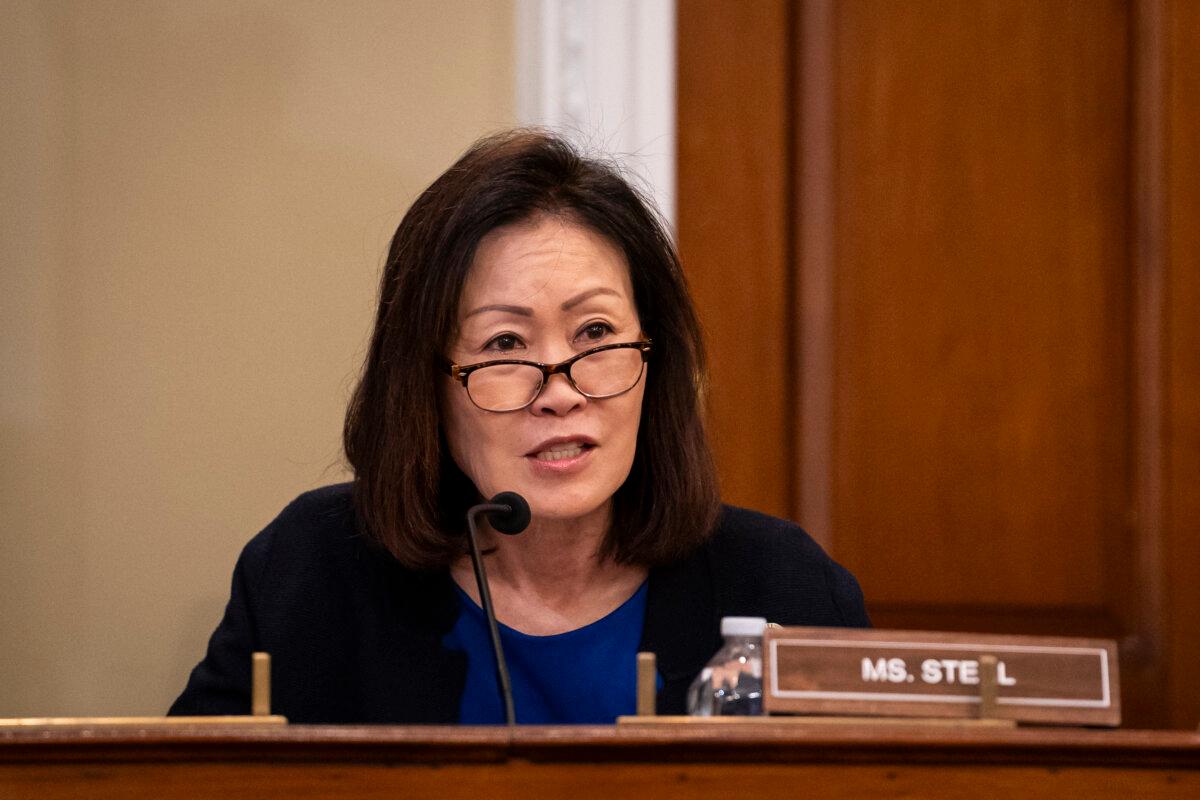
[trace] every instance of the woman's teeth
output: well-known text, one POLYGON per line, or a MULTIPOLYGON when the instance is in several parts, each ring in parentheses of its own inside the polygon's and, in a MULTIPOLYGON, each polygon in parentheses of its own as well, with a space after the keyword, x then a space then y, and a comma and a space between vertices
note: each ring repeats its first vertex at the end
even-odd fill
POLYGON ((584 449, 583 445, 572 445, 564 447, 541 451, 536 454, 536 459, 540 461, 555 461, 573 458, 581 455, 584 449))

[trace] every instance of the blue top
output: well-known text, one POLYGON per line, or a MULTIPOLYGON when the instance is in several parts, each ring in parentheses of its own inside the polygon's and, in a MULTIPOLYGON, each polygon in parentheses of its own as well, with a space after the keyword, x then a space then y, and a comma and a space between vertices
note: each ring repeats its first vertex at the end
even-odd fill
MULTIPOLYGON (((556 635, 533 637, 499 623, 501 642, 510 673, 517 722, 524 724, 613 724, 617 716, 636 713, 636 655, 642 635, 647 596, 646 582, 626 601, 608 615, 582 628, 556 635)), ((465 687, 461 697, 459 721, 464 724, 502 724, 506 721, 498 689, 494 657, 484 611, 456 585, 461 611, 453 628, 442 640, 447 649, 466 653, 468 663, 465 687)))

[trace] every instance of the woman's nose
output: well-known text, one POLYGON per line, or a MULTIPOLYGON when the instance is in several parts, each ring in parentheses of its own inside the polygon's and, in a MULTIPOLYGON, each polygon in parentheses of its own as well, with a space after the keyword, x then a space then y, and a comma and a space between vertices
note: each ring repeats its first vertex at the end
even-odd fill
POLYGON ((566 375, 561 373, 549 376, 530 408, 535 415, 547 415, 562 416, 574 410, 586 407, 588 399, 574 388, 566 375))

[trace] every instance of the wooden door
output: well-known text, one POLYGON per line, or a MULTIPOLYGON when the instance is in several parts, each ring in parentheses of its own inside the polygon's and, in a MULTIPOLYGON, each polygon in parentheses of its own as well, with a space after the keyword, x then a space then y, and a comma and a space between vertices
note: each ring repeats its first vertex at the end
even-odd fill
POLYGON ((729 3, 683 0, 679 4, 679 242, 707 332, 711 360, 710 423, 727 500, 796 519, 859 576, 878 627, 1109 636, 1121 642, 1126 719, 1129 724, 1195 726, 1200 703, 1186 676, 1197 650, 1188 625, 1200 612, 1197 505, 1187 488, 1200 476, 1200 432, 1196 258, 1200 171, 1196 169, 1200 16, 1195 3, 875 0, 729 3))

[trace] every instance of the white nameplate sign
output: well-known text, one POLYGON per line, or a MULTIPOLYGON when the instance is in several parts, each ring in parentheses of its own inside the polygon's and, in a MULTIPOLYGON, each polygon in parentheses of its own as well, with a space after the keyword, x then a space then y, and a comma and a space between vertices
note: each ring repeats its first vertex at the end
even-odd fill
POLYGON ((1046 637, 798 627, 768 628, 765 637, 764 706, 767 713, 840 714, 854 715, 970 718, 983 716, 1019 721, 1074 725, 1119 726, 1120 714, 1116 643, 1110 640, 1046 637))

